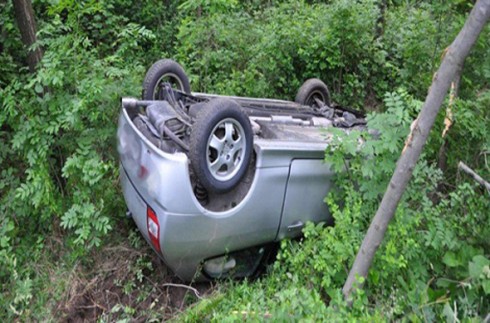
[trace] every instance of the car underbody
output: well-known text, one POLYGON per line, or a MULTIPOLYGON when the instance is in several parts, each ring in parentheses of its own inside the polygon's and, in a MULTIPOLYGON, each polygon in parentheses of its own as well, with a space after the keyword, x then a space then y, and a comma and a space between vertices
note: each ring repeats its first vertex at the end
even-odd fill
MULTIPOLYGON (((247 114, 250 120, 256 146, 270 146, 270 142, 274 142, 276 148, 290 150, 291 154, 295 149, 295 144, 299 148, 297 158, 322 158, 323 156, 311 152, 305 157, 305 150, 317 150, 322 154, 332 135, 324 129, 331 127, 337 127, 347 130, 363 128, 365 122, 359 113, 354 111, 350 112, 342 107, 327 107, 319 108, 299 105, 293 102, 280 100, 216 95, 197 93, 190 95, 177 91, 167 87, 165 101, 139 101, 135 99, 127 98, 123 99, 123 105, 132 117, 132 121, 141 133, 157 147, 166 153, 187 153, 189 149, 189 130, 184 129, 189 125, 177 114, 172 113, 173 118, 168 119, 169 106, 176 110, 181 109, 186 115, 195 116, 197 110, 204 107, 205 102, 218 98, 223 98, 235 100, 247 114), (174 129, 162 129, 162 121, 172 123, 174 129), (171 130, 178 140, 167 135, 171 130), (311 149, 305 148, 302 143, 306 143, 311 149)), ((197 200, 206 208, 212 211, 225 211, 240 202, 247 193, 251 185, 255 172, 256 154, 254 153, 244 176, 236 186, 229 191, 216 193, 212 190, 207 190, 200 185, 191 168, 190 173, 190 178, 197 200)))
POLYGON ((121 160, 121 181, 127 206, 143 236, 170 268, 185 281, 223 277, 244 277, 254 273, 272 245, 281 239, 297 237, 307 221, 332 223, 332 218, 323 200, 332 186, 333 171, 323 162, 325 149, 332 136, 327 129, 334 127, 348 131, 365 128, 365 121, 359 112, 331 104, 326 92, 317 91, 320 80, 310 84, 299 103, 281 100, 226 96, 190 92, 179 66, 171 65, 165 60, 160 69, 173 76, 179 74, 177 90, 171 83, 161 81, 160 73, 146 73, 158 81, 144 79, 145 83, 154 86, 145 90, 142 100, 123 98, 118 130, 118 148, 121 160))

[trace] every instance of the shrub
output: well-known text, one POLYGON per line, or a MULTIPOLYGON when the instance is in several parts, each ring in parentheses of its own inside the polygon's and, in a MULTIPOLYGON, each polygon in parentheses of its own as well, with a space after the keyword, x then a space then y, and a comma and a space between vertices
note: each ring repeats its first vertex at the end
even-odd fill
POLYGON ((315 77, 323 79, 331 89, 335 98, 344 103, 361 106, 374 80, 377 79, 376 90, 386 89, 386 83, 382 84, 382 75, 377 73, 384 64, 384 54, 374 41, 374 25, 377 15, 377 10, 373 1, 352 2, 340 0, 327 5, 307 5, 301 1, 288 1, 273 7, 266 8, 262 11, 215 12, 198 18, 195 22, 182 23, 179 32, 179 43, 177 57, 184 65, 190 75, 195 90, 262 97, 279 96, 292 99, 300 85, 308 78, 315 77))
POLYGON ((34 75, 21 74, 0 90, 1 104, 0 117, 1 135, 0 228, 2 235, 0 246, 0 275, 2 299, 0 303, 3 312, 13 315, 28 315, 34 289, 38 287, 36 270, 28 265, 40 256, 44 240, 60 228, 68 230, 67 246, 73 250, 73 255, 82 255, 86 249, 101 245, 102 240, 114 225, 114 220, 121 217, 124 205, 117 184, 118 172, 114 146, 119 98, 123 95, 138 94, 140 80, 145 70, 136 59, 130 67, 124 58, 128 53, 139 50, 140 43, 153 38, 153 33, 132 23, 123 24, 118 32, 106 31, 114 41, 110 53, 105 51, 110 47, 98 46, 99 36, 91 26, 85 25, 89 17, 108 13, 98 4, 61 3, 51 9, 50 20, 40 24, 39 43, 45 50, 42 62, 34 75))

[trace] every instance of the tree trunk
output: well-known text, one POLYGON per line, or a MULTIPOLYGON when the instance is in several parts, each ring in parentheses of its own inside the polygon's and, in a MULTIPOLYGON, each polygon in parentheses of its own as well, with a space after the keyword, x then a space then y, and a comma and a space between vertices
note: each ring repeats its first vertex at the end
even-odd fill
POLYGON ((362 288, 363 283, 357 281, 357 277, 363 277, 365 281, 376 251, 382 241, 388 225, 393 217, 399 202, 411 177, 413 170, 435 120, 439 110, 457 70, 461 67, 465 59, 490 16, 490 0, 479 0, 475 5, 462 29, 447 51, 438 70, 434 76, 433 81, 421 111, 410 132, 405 147, 397 163, 396 168, 380 205, 363 241, 343 288, 343 293, 347 301, 351 301, 350 295, 355 288, 362 288))
POLYGON ((387 7, 387 0, 379 0, 378 3, 379 14, 377 19, 376 26, 375 35, 375 39, 377 39, 383 36, 385 29, 385 24, 386 20, 385 16, 387 7))
POLYGON ((42 49, 39 47, 32 49, 31 46, 37 41, 36 34, 36 24, 31 1, 29 0, 13 0, 13 4, 15 13, 15 17, 21 34, 21 38, 23 43, 26 48, 27 52, 27 62, 31 73, 35 71, 37 64, 41 61, 43 54, 42 49))

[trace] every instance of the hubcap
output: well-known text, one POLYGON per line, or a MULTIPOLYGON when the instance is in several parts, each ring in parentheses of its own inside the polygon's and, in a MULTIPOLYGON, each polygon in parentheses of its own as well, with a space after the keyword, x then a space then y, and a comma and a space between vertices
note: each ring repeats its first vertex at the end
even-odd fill
POLYGON ((230 180, 238 172, 242 165, 245 153, 245 133, 243 127, 235 119, 227 118, 222 120, 215 126, 208 139, 207 152, 207 167, 211 174, 216 180, 223 181, 230 180))

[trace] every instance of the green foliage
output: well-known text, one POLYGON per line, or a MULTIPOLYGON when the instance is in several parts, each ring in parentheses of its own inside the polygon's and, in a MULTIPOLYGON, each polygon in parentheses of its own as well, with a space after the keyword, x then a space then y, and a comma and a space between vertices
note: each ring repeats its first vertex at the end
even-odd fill
MULTIPOLYGON (((434 74, 445 51, 463 25, 472 4, 465 1, 439 1, 431 3, 407 1, 391 7, 386 14, 386 27, 383 40, 389 54, 389 61, 397 76, 396 84, 402 84, 412 93, 421 97, 425 96, 434 74)), ((489 76, 486 72, 490 63, 489 57, 489 36, 490 30, 488 26, 483 31, 470 54, 465 61, 464 76, 461 81, 461 97, 471 97, 475 95, 474 88, 489 83, 489 76)))
MULTIPOLYGON (((396 212, 394 220, 378 253, 368 278, 368 296, 376 295, 376 304, 395 316, 412 312, 418 316, 430 317, 446 315, 447 307, 438 304, 455 305, 459 309, 455 317, 474 317, 488 312, 488 305, 483 301, 486 295, 484 286, 488 283, 473 279, 468 267, 473 258, 488 259, 488 255, 484 252, 489 246, 485 238, 489 233, 485 224, 489 219, 488 208, 490 204, 488 197, 475 191, 475 185, 458 182, 456 190, 443 197, 435 191, 442 178, 441 172, 432 167, 423 156, 414 171, 413 177, 396 212), (420 286, 425 286, 421 295, 420 286), (387 298, 394 292, 394 297, 387 298), (453 282, 448 284, 440 282, 453 282)), ((413 116, 421 104, 402 91, 385 95, 386 113, 367 116, 368 128, 379 131, 373 136, 363 135, 364 142, 360 144, 357 136, 341 134, 327 150, 327 159, 339 170, 347 166, 347 170, 338 176, 337 185, 347 187, 336 197, 338 205, 345 205, 345 209, 361 209, 364 218, 369 218, 376 212, 380 196, 384 191, 392 174, 413 116), (362 207, 348 201, 350 197, 361 195, 362 207), (349 156, 348 164, 341 160, 349 156)), ((477 142, 485 141, 484 130, 478 131, 477 142)), ((434 132, 432 137, 438 137, 440 133, 434 132)), ((358 241, 353 238, 342 241, 358 241)), ((460 152, 456 150, 454 156, 458 156, 460 152)))
POLYGON ((476 99, 472 100, 458 100, 453 108, 453 116, 454 124, 451 130, 448 134, 448 145, 451 152, 448 156, 448 164, 455 166, 460 160, 466 163, 470 163, 480 171, 480 175, 488 179, 490 176, 490 170, 488 166, 488 159, 490 152, 490 117, 490 91, 482 91, 476 99), (466 142, 462 146, 460 142, 466 142))
POLYGON ((46 50, 41 67, 35 76, 24 83, 15 83, 4 90, 6 99, 3 104, 7 116, 6 121, 15 133, 11 141, 13 149, 25 163, 25 179, 16 190, 16 198, 30 206, 36 211, 44 224, 48 224, 53 215, 62 215, 65 211, 62 224, 66 227, 78 229, 80 242, 90 239, 94 245, 98 245, 99 236, 109 229, 107 216, 97 217, 98 213, 103 206, 103 197, 105 191, 107 200, 112 200, 115 193, 111 180, 115 175, 115 164, 106 148, 108 142, 112 140, 115 129, 114 124, 117 109, 101 109, 100 107, 111 106, 120 94, 113 84, 116 80, 123 84, 128 80, 128 72, 119 68, 111 57, 107 59, 98 59, 92 49, 90 40, 84 33, 64 35, 65 30, 60 19, 56 16, 51 24, 46 25, 39 33, 45 36, 43 41, 50 44, 50 50, 46 50), (78 205, 79 210, 92 205, 93 217, 86 211, 77 212, 72 205, 78 205))
POLYGON ((228 12, 236 8, 238 1, 236 0, 186 0, 188 1, 183 1, 181 5, 177 9, 185 11, 200 11, 197 15, 208 14, 212 14, 219 13, 228 12))
POLYGON ((0 89, 5 87, 16 75, 18 71, 19 65, 26 56, 26 54, 22 49, 22 45, 19 32, 16 28, 15 21, 12 14, 13 10, 12 1, 8 1, 0 3, 0 12, 3 12, 0 16, 0 64, 1 68, 0 79, 0 89))
POLYGON ((2 236, 0 247, 0 276, 2 295, 8 295, 0 304, 1 310, 10 315, 29 315, 37 277, 36 272, 26 264, 37 259, 38 253, 25 250, 29 245, 40 246, 39 239, 51 234, 58 224, 61 229, 67 229, 67 245, 74 249, 74 254, 83 255, 85 249, 101 245, 104 237, 114 226, 114 220, 122 215, 123 202, 117 184, 117 165, 113 143, 117 120, 119 97, 138 93, 138 84, 145 69, 135 59, 129 67, 125 58, 131 53, 140 51, 143 43, 154 39, 154 35, 145 28, 110 14, 111 5, 105 6, 100 3, 60 2, 48 9, 49 20, 40 22, 39 45, 44 46, 44 57, 34 76, 21 74, 0 90, 2 99, 0 117, 2 154, 0 160, 2 167, 0 220, 2 236), (100 23, 118 25, 122 28, 108 29, 96 25, 100 23))
MULTIPOLYGON (((179 30, 179 50, 177 56, 178 60, 183 63, 192 78, 193 87, 197 90, 242 95, 269 97, 277 96, 293 98, 298 88, 307 78, 316 77, 324 79, 337 98, 343 102, 360 105, 366 95, 373 80, 383 77, 376 72, 384 65, 384 54, 373 40, 374 23, 377 12, 374 1, 362 1, 353 3, 349 1, 335 1, 328 5, 306 5, 301 1, 287 1, 281 4, 258 11, 238 11, 234 13, 220 11, 212 12, 196 21, 184 23, 179 30)), ((381 81, 375 90, 384 89, 381 81)))
POLYGON ((414 100, 405 90, 401 89, 397 92, 386 93, 384 100, 387 113, 369 113, 366 118, 369 126, 369 132, 354 130, 347 133, 340 129, 332 129, 334 136, 327 151, 328 159, 335 171, 342 173, 348 164, 348 169, 342 177, 343 180, 351 181, 355 178, 363 178, 363 180, 353 184, 363 193, 363 198, 370 201, 378 199, 384 192, 394 169, 398 154, 402 149, 405 139, 408 134, 410 125, 421 106, 421 102, 414 100))
MULTIPOLYGON (((467 8, 461 9, 459 1, 433 4, 406 2, 388 5, 380 35, 377 31, 380 18, 378 2, 370 0, 356 1, 334 0, 327 4, 319 3, 308 4, 303 1, 288 0, 279 3, 243 2, 241 7, 234 2, 210 1, 186 1, 181 6, 186 16, 179 27, 175 56, 186 68, 191 77, 193 88, 197 91, 264 97, 278 96, 293 99, 298 87, 308 78, 315 77, 325 80, 336 101, 362 108, 379 102, 385 93, 401 86, 420 97, 424 96, 445 49, 463 24, 467 8)), ((475 54, 469 57, 468 64, 477 68, 470 68, 462 83, 462 92, 469 96, 474 92, 465 90, 483 79, 488 85, 488 74, 481 66, 488 66, 488 27, 476 45, 475 54)))
POLYGON ((440 29, 443 26, 448 27, 448 23, 444 24, 442 13, 436 14, 431 11, 431 7, 422 5, 417 7, 409 3, 407 3, 387 12, 387 23, 390 27, 385 31, 384 38, 387 46, 391 47, 390 58, 397 68, 397 73, 401 82, 407 86, 409 91, 423 95, 430 84, 431 80, 440 59, 441 52, 451 39, 454 38, 453 34, 450 29, 442 33, 440 29), (419 76, 414 80, 413 75, 419 76))

